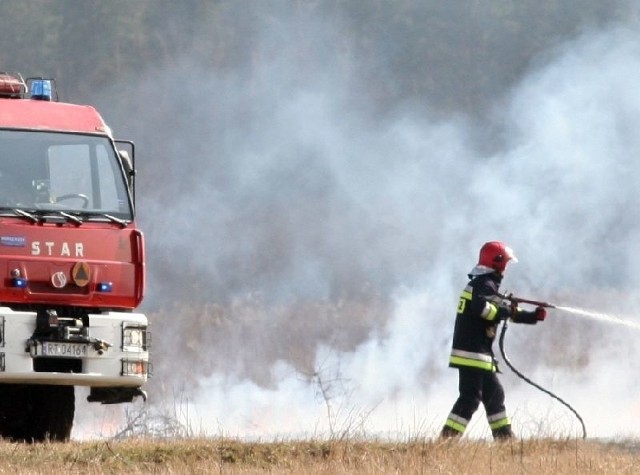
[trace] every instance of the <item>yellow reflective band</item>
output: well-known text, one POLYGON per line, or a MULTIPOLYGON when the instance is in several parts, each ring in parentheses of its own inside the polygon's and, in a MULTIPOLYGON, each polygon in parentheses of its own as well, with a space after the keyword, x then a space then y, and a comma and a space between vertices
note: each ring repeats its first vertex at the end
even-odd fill
POLYGON ((447 426, 461 433, 465 432, 466 426, 462 424, 451 419, 447 419, 446 423, 445 421, 445 426, 447 426))
POLYGON ((459 356, 465 358, 469 358, 474 360, 478 360, 488 362, 493 362, 493 357, 489 354, 467 351, 453 348, 450 354, 454 356, 459 356))
POLYGON ((496 317, 498 312, 498 307, 494 304, 487 302, 486 305, 484 313, 483 311, 483 316, 486 320, 491 321, 495 320, 496 317))
POLYGON ((498 420, 490 423, 490 426, 491 430, 495 430, 511 424, 510 420, 507 416, 503 418, 498 420))
POLYGON ((471 300, 472 298, 472 292, 465 290, 464 290, 461 295, 461 297, 466 299, 471 300))
POLYGON ((495 372, 496 368, 493 362, 482 361, 474 359, 451 355, 449 362, 452 365, 468 367, 476 368, 488 371, 495 372))

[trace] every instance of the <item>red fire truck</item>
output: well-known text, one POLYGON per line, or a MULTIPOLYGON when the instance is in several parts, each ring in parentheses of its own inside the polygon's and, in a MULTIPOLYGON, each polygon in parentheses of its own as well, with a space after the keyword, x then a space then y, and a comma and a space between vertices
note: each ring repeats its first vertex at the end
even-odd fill
POLYGON ((58 100, 54 79, 24 79, 20 74, 0 73, 0 437, 22 441, 69 440, 75 412, 75 386, 89 386, 88 401, 106 404, 130 402, 138 396, 146 397, 142 387, 147 380, 150 367, 148 322, 146 316, 135 311, 143 299, 145 288, 144 238, 134 218, 134 143, 114 140, 111 132, 97 111, 91 106, 63 103, 58 100))

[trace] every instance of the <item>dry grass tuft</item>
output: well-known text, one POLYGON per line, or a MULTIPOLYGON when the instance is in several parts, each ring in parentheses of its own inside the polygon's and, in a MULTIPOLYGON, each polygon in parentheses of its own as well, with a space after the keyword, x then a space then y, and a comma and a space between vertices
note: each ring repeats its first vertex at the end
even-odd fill
POLYGON ((566 475, 583 474, 640 474, 640 443, 633 441, 610 443, 576 440, 535 440, 498 443, 479 441, 450 441, 426 440, 401 443, 366 441, 303 441, 281 442, 244 442, 228 439, 197 439, 170 441, 133 439, 124 441, 80 442, 65 444, 14 444, 0 441, 0 473, 41 474, 59 473, 72 474, 198 474, 303 474, 307 475, 374 474, 485 474, 497 475, 532 474, 566 475))

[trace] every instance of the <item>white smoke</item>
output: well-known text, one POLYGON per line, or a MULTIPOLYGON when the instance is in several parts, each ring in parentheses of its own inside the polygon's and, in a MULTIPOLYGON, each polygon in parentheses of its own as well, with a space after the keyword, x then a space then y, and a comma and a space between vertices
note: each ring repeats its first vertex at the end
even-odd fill
MULTIPOLYGON (((438 430, 456 396, 455 372, 445 370, 447 355, 441 340, 451 332, 457 287, 452 288, 454 269, 459 276, 456 283, 460 288, 475 257, 473 252, 486 239, 503 238, 518 251, 521 262, 512 268, 505 284, 520 292, 545 299, 560 295, 577 305, 596 290, 602 296, 593 303, 602 311, 617 310, 625 300, 632 309, 636 299, 629 295, 638 284, 638 223, 634 217, 638 202, 637 179, 640 169, 638 136, 634 128, 640 123, 640 99, 633 72, 640 70, 640 39, 637 31, 621 29, 584 37, 568 44, 515 90, 504 118, 509 139, 503 152, 487 157, 477 156, 465 146, 457 125, 408 119, 389 124, 369 136, 342 130, 344 118, 318 103, 307 105, 315 111, 317 131, 330 137, 304 136, 328 145, 320 155, 334 161, 332 169, 364 209, 385 210, 392 224, 416 237, 425 236, 421 244, 438 250, 423 263, 424 277, 419 287, 397 291, 394 313, 384 331, 346 354, 324 346, 317 351, 317 367, 344 384, 341 394, 326 394, 318 401, 319 382, 308 384, 292 371, 279 372, 275 389, 261 389, 246 381, 227 387, 212 377, 194 403, 214 416, 216 425, 243 436, 295 434, 354 428, 377 434, 406 436, 412 428, 433 436, 438 430), (326 405, 352 416, 331 422, 326 405), (335 144, 345 144, 359 152, 347 157, 335 144), (617 299, 614 305, 607 301, 609 293, 617 299), (426 367, 434 368, 428 375, 421 374, 426 367)), ((593 334, 579 329, 584 322, 574 318, 568 329, 589 338, 589 342, 560 337, 553 345, 527 343, 529 339, 543 342, 571 317, 552 311, 548 321, 535 328, 511 328, 511 357, 532 370, 532 377, 567 400, 580 412, 592 437, 638 435, 627 423, 640 409, 634 397, 636 383, 632 377, 635 335, 603 323, 593 334), (572 361, 566 346, 582 344, 588 355, 588 362, 572 361), (549 361, 548 352, 567 355, 566 361, 549 361)), ((580 435, 580 427, 567 410, 533 388, 520 384, 512 375, 504 375, 508 401, 516 427, 525 435, 580 435)), ((471 434, 485 435, 480 412, 475 419, 471 434)))
MULTIPOLYGON (((141 194, 139 210, 153 248, 179 257, 180 266, 203 280, 195 288, 206 294, 220 288, 234 295, 255 287, 274 299, 328 297, 353 276, 369 276, 374 286, 390 292, 393 310, 385 324, 351 349, 338 349, 323 339, 307 350, 313 354, 315 373, 303 374, 284 358, 271 368, 267 387, 242 376, 218 372, 206 378, 190 402, 190 423, 211 434, 261 438, 322 435, 379 435, 397 438, 437 434, 457 395, 456 373, 446 367, 457 298, 484 240, 507 240, 521 261, 510 268, 502 288, 530 298, 629 315, 639 299, 632 294, 639 285, 640 229, 634 213, 639 204, 640 92, 634 83, 640 66, 640 31, 618 28, 582 36, 565 44, 527 75, 496 110, 503 139, 489 156, 475 149, 473 121, 463 118, 436 120, 406 105, 376 121, 363 101, 364 78, 335 76, 329 55, 292 65, 296 46, 290 44, 264 69, 253 71, 249 81, 242 70, 190 84, 185 93, 189 116, 164 119, 183 133, 172 136, 175 168, 168 173, 182 176, 180 157, 186 159, 193 172, 187 183, 149 203, 141 194), (225 279, 225 271, 238 276, 234 282, 225 279), (223 106, 227 116, 210 112, 223 106), (198 157, 183 157, 182 147, 198 157), (303 72, 310 66, 317 75, 303 72)), ((628 423, 640 410, 634 399, 635 332, 551 311, 547 321, 533 328, 511 325, 506 343, 513 362, 538 382, 570 402, 583 415, 591 437, 639 435, 628 423)), ((580 435, 579 424, 562 406, 516 379, 503 364, 507 403, 517 431, 526 436, 580 435)), ((176 267, 150 263, 153 284, 160 290, 176 267)), ((469 434, 482 437, 488 434, 481 410, 475 417, 469 434)), ((172 327, 159 330, 174 335, 184 323, 177 314, 172 327)), ((150 300, 162 292, 151 286, 150 300)), ((197 69, 198 78, 206 77, 206 69, 197 69)), ((244 352, 241 337, 235 350, 244 352)))

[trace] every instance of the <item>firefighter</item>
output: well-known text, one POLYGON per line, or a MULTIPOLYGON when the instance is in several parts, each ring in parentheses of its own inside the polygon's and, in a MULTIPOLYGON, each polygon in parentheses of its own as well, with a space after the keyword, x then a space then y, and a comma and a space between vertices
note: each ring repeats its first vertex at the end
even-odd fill
POLYGON ((461 436, 481 403, 483 403, 494 440, 510 439, 514 436, 505 408, 505 393, 497 376, 498 370, 492 347, 499 323, 508 318, 517 323, 534 324, 547 318, 545 307, 538 307, 532 311, 521 310, 498 294, 498 290, 508 263, 517 260, 511 248, 499 241, 492 241, 484 244, 480 250, 478 263, 471 271, 468 276, 470 280, 461 295, 457 310, 449 366, 458 369, 459 379, 459 395, 441 431, 441 437, 445 438, 461 436))

